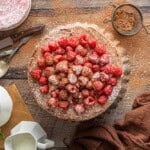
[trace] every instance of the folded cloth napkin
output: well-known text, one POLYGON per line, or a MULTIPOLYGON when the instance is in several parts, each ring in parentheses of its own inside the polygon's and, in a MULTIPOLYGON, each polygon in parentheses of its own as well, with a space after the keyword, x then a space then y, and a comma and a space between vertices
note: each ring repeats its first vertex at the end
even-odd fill
POLYGON ((103 125, 97 126, 99 127, 94 127, 87 129, 86 130, 77 132, 75 136, 70 144, 69 149, 72 150, 150 150, 150 92, 146 92, 137 97, 134 101, 133 105, 133 109, 126 114, 124 120, 121 120, 114 124, 114 126, 103 125))

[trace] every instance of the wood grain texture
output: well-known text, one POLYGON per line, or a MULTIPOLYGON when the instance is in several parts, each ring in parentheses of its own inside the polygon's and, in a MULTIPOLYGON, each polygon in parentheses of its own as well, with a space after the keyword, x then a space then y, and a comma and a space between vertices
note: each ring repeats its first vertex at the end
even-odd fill
MULTIPOLYGON (((20 50, 15 56, 11 62, 10 67, 8 73, 4 78, 0 79, 0 84, 6 87, 13 83, 16 84, 23 98, 35 120, 39 122, 46 131, 48 135, 48 137, 55 141, 57 146, 63 146, 63 139, 66 138, 70 139, 74 133, 77 125, 84 126, 95 123, 103 123, 112 124, 116 120, 122 118, 126 112, 130 110, 133 101, 136 96, 137 95, 146 90, 150 90, 150 68, 149 70, 150 62, 150 35, 147 35, 143 28, 136 36, 130 37, 124 37, 116 33, 113 29, 111 23, 105 24, 103 23, 103 19, 110 18, 113 11, 112 6, 109 6, 109 0, 105 1, 108 4, 102 4, 104 1, 94 1, 91 8, 90 0, 89 3, 84 6, 79 4, 84 2, 83 1, 75 0, 66 0, 65 2, 61 0, 32 0, 32 10, 28 18, 23 25, 14 30, 19 31, 37 23, 42 23, 46 25, 46 29, 43 34, 46 34, 50 28, 62 24, 70 23, 80 21, 78 22, 83 22, 94 23, 104 28, 109 32, 113 34, 115 39, 119 40, 121 45, 127 50, 127 55, 129 56, 132 70, 129 83, 127 89, 126 95, 124 96, 123 100, 118 103, 116 108, 115 106, 99 117, 94 119, 87 122, 79 123, 63 121, 56 118, 50 116, 43 110, 37 105, 29 88, 28 83, 26 79, 27 66, 31 56, 35 49, 35 46, 42 37, 42 35, 37 36, 33 38, 24 46, 20 50), (97 2, 97 6, 95 8, 96 2, 97 2)), ((148 25, 150 22, 150 7, 149 0, 130 0, 130 2, 138 5, 142 10, 144 18, 144 23, 148 25)), ((118 4, 126 1, 118 0, 114 2, 118 4)), ((1 34, 8 34, 15 31, 12 30, 6 33, 0 33, 1 34)))

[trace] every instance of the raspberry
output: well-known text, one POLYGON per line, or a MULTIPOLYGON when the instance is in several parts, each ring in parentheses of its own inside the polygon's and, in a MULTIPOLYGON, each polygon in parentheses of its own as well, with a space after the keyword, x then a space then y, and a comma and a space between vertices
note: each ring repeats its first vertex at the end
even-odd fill
POLYGON ((93 65, 92 68, 93 72, 98 72, 100 69, 99 65, 93 65))
POLYGON ((58 100, 55 98, 51 98, 47 100, 47 104, 49 107, 53 107, 54 108, 58 107, 58 100))
POLYGON ((49 77, 49 76, 54 74, 55 72, 54 67, 46 67, 43 72, 44 72, 44 76, 49 77))
POLYGON ((57 63, 56 67, 56 71, 61 71, 59 72, 67 73, 68 71, 68 63, 65 59, 64 61, 62 61, 58 63, 57 63))
POLYGON ((103 82, 105 82, 109 80, 109 75, 103 72, 100 72, 100 80, 103 82))
POLYGON ((107 85, 104 89, 104 93, 109 96, 110 94, 111 96, 112 90, 112 86, 111 85, 107 85))
POLYGON ((98 80, 100 77, 100 72, 95 72, 92 77, 92 80, 98 80))
POLYGON ((56 98, 57 97, 59 93, 59 89, 58 91, 56 90, 55 90, 51 92, 51 96, 54 98, 56 98))
POLYGON ((79 114, 84 113, 85 112, 85 108, 83 104, 76 104, 74 108, 75 112, 79 114))
POLYGON ((88 78, 83 76, 79 76, 78 81, 80 86, 86 86, 89 80, 88 78))
POLYGON ((94 97, 95 95, 94 94, 94 90, 90 90, 90 96, 94 97))
POLYGON ((98 44, 95 49, 95 53, 96 52, 100 55, 105 54, 106 53, 106 49, 105 49, 104 45, 102 45, 98 44))
POLYGON ((39 57, 37 60, 38 67, 40 68, 44 68, 46 64, 45 62, 45 58, 43 57, 39 57))
POLYGON ((95 64, 99 62, 99 56, 95 53, 91 54, 89 57, 89 61, 93 64, 95 64))
POLYGON ((47 94, 49 92, 49 88, 48 85, 44 85, 40 87, 40 92, 44 94, 47 94))
POLYGON ((100 60, 99 58, 101 66, 105 65, 109 63, 109 56, 107 54, 103 54, 100 58, 100 60))
POLYGON ((49 52, 51 51, 48 46, 43 46, 41 47, 41 51, 44 55, 44 53, 49 52))
POLYGON ((58 85, 59 83, 59 81, 56 75, 51 75, 50 77, 49 75, 48 81, 54 85, 58 85))
POLYGON ((59 101, 59 104, 58 104, 60 108, 64 109, 62 110, 67 110, 69 107, 69 102, 67 101, 59 101))
POLYGON ((62 55, 57 55, 55 56, 54 57, 54 63, 57 63, 65 59, 64 58, 62 55))
POLYGON ((111 69, 112 70, 112 74, 116 77, 120 77, 122 75, 122 71, 121 68, 113 66, 111 69))
POLYGON ((58 43, 57 43, 53 41, 51 42, 49 42, 48 46, 50 50, 55 51, 58 47, 58 43))
POLYGON ((108 85, 109 84, 113 86, 115 86, 117 83, 117 79, 112 77, 112 79, 111 77, 108 81, 108 85))
POLYGON ((65 53, 65 49, 64 49, 60 47, 58 47, 55 51, 56 54, 60 54, 61 55, 65 53))
POLYGON ((87 49, 86 49, 80 45, 78 45, 75 50, 77 54, 82 55, 80 56, 85 56, 87 53, 87 49))
POLYGON ((88 44, 91 49, 94 49, 96 47, 97 41, 94 39, 90 39, 92 40, 88 40, 88 44))
POLYGON ((111 66, 112 65, 108 64, 104 66, 99 69, 107 74, 111 74, 112 73, 111 66))
POLYGON ((52 54, 48 53, 50 52, 45 52, 43 55, 43 56, 45 59, 52 54))
POLYGON ((87 62, 83 65, 86 66, 89 68, 92 68, 92 66, 93 68, 92 63, 87 62))
POLYGON ((100 105, 104 105, 107 101, 107 97, 105 96, 101 96, 98 98, 98 102, 100 105))
POLYGON ((67 91, 71 93, 72 94, 79 92, 78 91, 78 89, 75 85, 69 84, 66 86, 67 91))
POLYGON ((83 97, 86 98, 89 96, 89 90, 85 89, 83 89, 82 92, 83 97))
POLYGON ((75 48, 79 43, 79 39, 77 37, 73 36, 72 36, 68 38, 68 45, 72 47, 73 48, 75 48))
POLYGON ((67 53, 67 60, 72 61, 76 58, 76 53, 71 50, 68 50, 67 53))
POLYGON ((83 65, 84 63, 84 58, 82 56, 78 55, 76 55, 75 62, 76 65, 83 65))
POLYGON ((45 60, 47 65, 53 65, 54 61, 54 59, 52 55, 48 55, 50 56, 47 56, 45 60))
POLYGON ((89 81, 86 86, 87 89, 92 89, 92 83, 93 82, 89 81))
POLYGON ((80 75, 81 72, 83 67, 80 65, 74 65, 73 64, 72 69, 75 73, 76 75, 80 75))
POLYGON ((66 48, 68 45, 69 47, 67 38, 63 37, 58 40, 58 44, 63 48, 66 48))
POLYGON ((66 49, 67 53, 69 51, 74 51, 74 50, 71 46, 67 46, 66 49))
POLYGON ((69 82, 67 78, 61 78, 61 82, 60 80, 59 85, 61 87, 65 87, 66 83, 67 85, 68 83, 69 82))
POLYGON ((61 90, 59 93, 59 98, 62 100, 67 100, 68 96, 68 94, 66 90, 61 90))
POLYGON ((39 84, 42 85, 44 85, 48 84, 48 79, 45 77, 41 77, 39 80, 39 84))
POLYGON ((85 105, 88 106, 93 106, 94 105, 96 101, 95 100, 92 96, 90 96, 85 99, 84 100, 85 105))
POLYGON ((101 81, 94 81, 92 85, 95 91, 101 91, 104 85, 101 81))
POLYGON ((31 75, 33 79, 38 80, 40 79, 42 72, 42 70, 38 69, 33 69, 32 71, 31 69, 30 75, 31 75))
POLYGON ((73 73, 68 73, 68 80, 71 84, 75 84, 77 81, 77 76, 73 73))
POLYGON ((82 46, 87 47, 88 43, 88 39, 86 35, 84 34, 82 34, 79 39, 80 43, 82 46))
POLYGON ((83 66, 82 71, 82 73, 81 73, 83 76, 90 77, 93 75, 92 69, 85 66, 83 66))

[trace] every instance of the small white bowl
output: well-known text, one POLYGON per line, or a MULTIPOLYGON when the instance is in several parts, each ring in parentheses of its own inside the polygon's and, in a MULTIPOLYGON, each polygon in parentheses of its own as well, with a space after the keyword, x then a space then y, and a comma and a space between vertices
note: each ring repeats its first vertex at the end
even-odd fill
MULTIPOLYGON (((6 27, 5 25, 3 26, 0 25, 0 31, 6 31, 16 28, 22 24, 26 19, 28 16, 31 9, 31 0, 26 0, 29 2, 29 6, 25 9, 24 15, 21 16, 23 17, 17 20, 18 21, 10 22, 13 21, 8 19, 7 21, 6 19, 6 27)), ((3 8, 0 7, 0 11, 1 11, 5 8, 6 10, 7 8, 8 10, 9 6, 6 8, 6 6, 3 8)), ((17 14, 16 15, 15 10, 12 14, 17 17, 17 15, 18 15, 21 13, 17 14)), ((3 18, 0 18, 0 23, 3 21, 1 19, 3 18)), ((7 0, 8 2, 10 1, 8 0, 7 0)), ((10 3, 11 5, 11 2, 10 3)), ((6 16, 7 18, 7 15, 6 16)))
POLYGON ((7 123, 11 116, 13 108, 13 103, 11 98, 6 90, 1 86, 0 87, 0 127, 7 123))

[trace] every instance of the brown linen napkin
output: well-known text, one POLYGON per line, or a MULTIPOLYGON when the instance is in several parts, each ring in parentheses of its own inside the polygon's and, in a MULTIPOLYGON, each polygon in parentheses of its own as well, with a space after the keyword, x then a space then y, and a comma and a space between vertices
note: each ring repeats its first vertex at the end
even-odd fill
POLYGON ((150 92, 146 92, 137 97, 134 101, 133 105, 133 109, 127 113, 124 119, 119 121, 115 124, 114 123, 114 127, 105 125, 91 128, 85 130, 81 132, 81 131, 77 133, 70 145, 69 149, 72 150, 150 150, 150 92))

